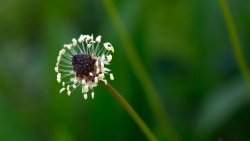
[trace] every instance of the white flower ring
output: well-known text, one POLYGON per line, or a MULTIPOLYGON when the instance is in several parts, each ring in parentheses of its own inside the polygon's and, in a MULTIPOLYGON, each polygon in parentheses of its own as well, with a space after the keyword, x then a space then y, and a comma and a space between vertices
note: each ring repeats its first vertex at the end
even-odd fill
POLYGON ((114 53, 114 49, 112 45, 108 42, 104 43, 102 47, 99 47, 101 42, 101 36, 98 36, 94 39, 93 35, 82 35, 77 39, 73 38, 71 44, 65 44, 63 48, 59 52, 57 59, 55 70, 57 74, 57 81, 63 85, 59 92, 61 93, 66 91, 69 96, 77 87, 81 86, 84 99, 88 99, 88 92, 91 91, 91 96, 93 100, 95 95, 93 88, 97 86, 99 81, 103 81, 107 85, 107 80, 105 79, 105 75, 109 75, 110 80, 114 80, 114 76, 106 66, 109 65, 112 59, 112 55, 109 53, 114 53))

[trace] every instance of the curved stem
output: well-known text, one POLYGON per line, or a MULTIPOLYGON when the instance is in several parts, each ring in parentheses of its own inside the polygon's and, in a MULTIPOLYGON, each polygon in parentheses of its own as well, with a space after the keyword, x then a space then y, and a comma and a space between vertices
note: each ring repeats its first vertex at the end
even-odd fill
POLYGON ((157 120, 159 125, 160 129, 162 129, 165 140, 178 141, 180 141, 178 134, 165 110, 165 109, 152 82, 149 77, 148 73, 147 73, 145 68, 142 63, 142 62, 138 56, 137 52, 136 52, 134 44, 122 22, 112 1, 113 0, 102 0, 104 7, 109 15, 114 26, 122 43, 124 48, 125 54, 126 55, 135 75, 142 86, 142 88, 149 103, 149 105, 157 120))
POLYGON ((147 137, 150 141, 157 141, 156 137, 155 136, 150 129, 141 118, 128 102, 126 100, 114 87, 109 84, 105 85, 108 90, 116 99, 121 105, 128 113, 135 122, 140 128, 142 131, 147 137))

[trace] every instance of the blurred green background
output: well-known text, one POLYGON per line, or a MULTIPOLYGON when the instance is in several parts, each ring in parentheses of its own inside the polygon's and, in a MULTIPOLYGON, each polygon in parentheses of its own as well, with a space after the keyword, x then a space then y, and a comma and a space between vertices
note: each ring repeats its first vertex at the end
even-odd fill
MULTIPOLYGON (((73 37, 78 38, 80 34, 87 34, 102 35, 102 42, 110 41, 116 50, 110 67, 114 73, 115 79, 111 84, 118 89, 145 121, 160 140, 165 140, 158 128, 158 123, 149 105, 149 101, 144 94, 143 84, 138 80, 124 51, 126 47, 122 41, 102 1, 98 0, 15 0, 0 0, 0 118, 0 141, 74 141, 83 140, 98 141, 102 140, 115 141, 128 141, 147 140, 141 130, 102 85, 95 89, 96 95, 95 100, 84 100, 80 91, 75 91, 70 97, 65 93, 59 94, 60 85, 57 83, 54 68, 58 52, 65 43, 70 43, 73 37)), ((128 33, 143 65, 162 103, 174 130, 177 134, 180 141, 208 141, 212 140, 239 141, 245 141, 250 139, 250 108, 247 88, 241 74, 233 51, 224 17, 218 0, 201 1, 197 0, 137 0, 114 0, 112 1, 124 27, 128 33)), ((228 0, 229 4, 247 64, 250 66, 250 1, 244 0, 228 0)))

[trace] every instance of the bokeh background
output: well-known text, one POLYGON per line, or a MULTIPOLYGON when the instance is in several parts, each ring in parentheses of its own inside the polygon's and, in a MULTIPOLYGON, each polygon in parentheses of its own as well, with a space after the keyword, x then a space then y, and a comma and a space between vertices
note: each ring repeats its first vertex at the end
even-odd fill
MULTIPOLYGON (((69 97, 66 93, 59 94, 60 85, 57 83, 54 68, 58 52, 65 43, 70 43, 73 37, 78 38, 80 34, 86 34, 103 35, 102 40, 111 42, 115 48, 115 53, 110 67, 114 73, 115 81, 110 82, 131 104, 153 131, 160 140, 170 140, 158 127, 158 122, 150 105, 150 101, 145 94, 145 85, 139 80, 135 71, 136 67, 132 67, 125 50, 127 44, 123 42, 119 32, 115 26, 106 5, 99 0, 0 0, 0 7, 0 141, 7 141, 98 141, 102 140, 117 141, 148 140, 139 128, 107 90, 101 85, 95 89, 96 93, 95 100, 84 100, 79 89, 69 97)), ((119 19, 131 41, 132 45, 143 65, 150 81, 157 92, 157 96, 161 102, 172 126, 170 133, 175 132, 178 137, 178 141, 208 141, 212 140, 229 141, 245 141, 250 139, 250 117, 249 92, 241 75, 230 40, 229 35, 219 0, 200 1, 196 0, 136 0, 114 0, 110 1, 115 7, 115 13, 119 15, 119 19)), ((246 62, 250 67, 250 1, 244 0, 228 0, 246 62)))

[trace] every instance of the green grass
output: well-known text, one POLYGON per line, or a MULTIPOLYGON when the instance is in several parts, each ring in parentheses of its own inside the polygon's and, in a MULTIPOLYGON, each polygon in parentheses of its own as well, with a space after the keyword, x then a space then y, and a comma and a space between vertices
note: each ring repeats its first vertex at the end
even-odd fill
POLYGON ((128 60, 133 70, 143 89, 148 101, 151 108, 154 114, 157 119, 159 124, 164 132, 164 134, 166 137, 166 139, 168 139, 172 141, 176 141, 180 140, 170 120, 169 119, 157 94, 157 92, 149 77, 148 73, 146 71, 145 67, 144 67, 142 62, 135 51, 133 42, 125 28, 116 10, 114 5, 111 0, 103 0, 103 3, 106 10, 113 23, 115 29, 123 45, 124 50, 128 60))
POLYGON ((249 91, 249 98, 250 96, 250 77, 246 60, 245 59, 244 55, 242 51, 240 42, 235 26, 233 18, 228 5, 227 0, 220 0, 221 7, 224 15, 225 20, 228 30, 234 53, 235 56, 241 73, 244 80, 249 91))

